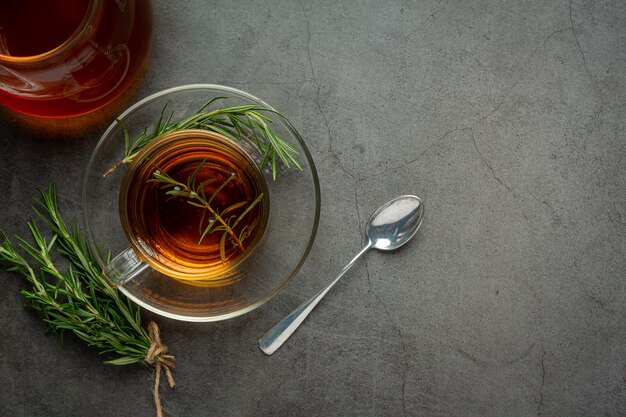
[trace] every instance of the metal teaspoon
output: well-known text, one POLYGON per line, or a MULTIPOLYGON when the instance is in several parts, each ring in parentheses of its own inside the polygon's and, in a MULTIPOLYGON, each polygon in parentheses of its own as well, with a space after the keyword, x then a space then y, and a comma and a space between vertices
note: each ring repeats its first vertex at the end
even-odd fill
POLYGON ((406 244, 415 234, 421 225, 424 210, 422 201, 417 196, 405 195, 393 199, 383 205, 374 212, 368 221, 366 230, 368 241, 365 247, 332 279, 314 296, 294 310, 262 336, 259 340, 259 346, 264 353, 271 355, 290 337, 319 302, 359 258, 371 248, 387 251, 394 250, 406 244))

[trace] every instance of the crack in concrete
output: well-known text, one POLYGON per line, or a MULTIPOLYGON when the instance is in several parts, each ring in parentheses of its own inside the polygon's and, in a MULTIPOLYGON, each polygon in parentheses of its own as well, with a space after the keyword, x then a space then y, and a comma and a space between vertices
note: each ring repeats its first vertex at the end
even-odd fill
MULTIPOLYGON (((572 264, 575 270, 574 279, 579 286, 583 294, 587 296, 591 301, 598 305, 601 309, 611 313, 616 313, 618 312, 608 307, 605 302, 587 290, 580 278, 582 271, 579 266, 576 257, 573 257, 573 261, 572 264)), ((572 237, 568 229, 564 227, 562 227, 570 243, 570 245, 574 245, 575 240, 572 237)))
MULTIPOLYGON (((479 121, 486 120, 494 114, 498 112, 501 106, 505 103, 508 98, 510 94, 525 77, 524 75, 529 64, 539 50, 545 47, 546 43, 554 36, 561 33, 571 30, 571 27, 559 29, 554 31, 547 36, 540 45, 536 47, 526 59, 522 65, 522 73, 518 79, 506 90, 502 98, 492 110, 486 115, 480 118, 479 121)), ((471 127, 474 127, 477 122, 471 127)))
POLYGON ((469 360, 475 364, 483 368, 498 368, 511 366, 521 361, 527 357, 531 353, 535 346, 537 342, 533 342, 521 355, 508 361, 504 361, 498 362, 485 360, 477 357, 464 350, 462 347, 458 346, 455 349, 460 355, 469 360))
POLYGON ((544 389, 545 381, 545 377, 546 373, 545 369, 545 365, 544 361, 546 352, 544 348, 542 353, 541 360, 541 381, 539 389, 539 399, 537 413, 538 416, 542 416, 542 410, 544 402, 543 387, 544 389))
POLYGON ((358 187, 360 180, 356 179, 354 186, 354 199, 357 218, 358 226, 359 230, 362 230, 361 222, 361 218, 359 206, 358 201, 358 187))
POLYGON ((448 5, 449 1, 447 0, 443 5, 443 6, 438 9, 434 12, 429 15, 428 17, 420 26, 414 33, 419 33, 422 29, 426 27, 429 22, 438 14, 444 10, 448 5))
POLYGON ((370 292, 382 307, 391 324, 392 328, 396 331, 402 347, 403 365, 402 390, 402 415, 406 417, 406 398, 407 380, 409 367, 409 363, 407 355, 407 349, 403 334, 391 315, 386 305, 380 296, 374 291, 371 279, 367 260, 365 260, 366 275, 370 292))
MULTIPOLYGON (((596 304, 602 309, 612 313, 616 313, 618 312, 606 306, 606 303, 588 291, 579 277, 582 273, 575 256, 573 258, 573 262, 572 264, 576 272, 574 278, 583 294, 589 298, 592 302, 596 304)), ((575 241, 572 236, 568 228, 562 223, 561 217, 548 201, 539 199, 530 190, 525 190, 535 201, 548 209, 555 220, 557 225, 562 229, 571 246, 573 246, 575 241)))
POLYGON ((472 140, 476 152, 484 165, 488 168, 491 173, 492 177, 499 183, 506 188, 509 192, 513 194, 514 198, 518 196, 516 192, 506 183, 500 178, 496 174, 492 166, 487 162, 478 148, 473 131, 473 129, 470 129, 470 136, 472 140))
POLYGON ((329 140, 329 152, 337 162, 341 170, 349 177, 355 180, 359 179, 345 167, 341 159, 334 149, 333 144, 334 141, 326 114, 323 110, 320 101, 320 94, 321 88, 316 76, 313 63, 310 47, 311 37, 310 24, 310 20, 304 6, 300 0, 299 3, 306 21, 306 31, 307 35, 306 48, 313 83, 316 89, 316 94, 315 103, 321 116, 322 116, 323 122, 326 129, 329 140))
POLYGON ((431 20, 433 20, 435 16, 441 12, 448 6, 449 0, 446 0, 442 6, 433 12, 420 24, 412 30, 410 30, 408 34, 405 35, 404 39, 408 41, 408 39, 415 35, 419 33, 429 24, 431 20))
POLYGON ((605 99, 601 89, 596 79, 592 75, 587 62, 586 57, 580 43, 578 36, 574 27, 574 22, 572 8, 573 10, 573 0, 570 0, 569 7, 569 12, 570 28, 572 32, 577 48, 581 56, 583 62, 583 66, 586 73, 592 83, 593 87, 596 91, 600 99, 600 105, 598 111, 594 114, 593 118, 595 126, 599 127, 601 123, 600 118, 604 110, 605 103, 605 99))
POLYGON ((547 200, 540 199, 533 193, 530 190, 526 189, 524 191, 530 195, 536 202, 547 207, 556 223, 560 225, 564 228, 562 224, 561 219, 557 212, 547 200))
MULTIPOLYGON (((402 415, 406 417, 406 392, 409 364, 407 356, 407 351, 405 341, 401 331, 398 327, 396 327, 401 343, 403 351, 404 365, 403 372, 402 395, 402 415)), ((386 306, 385 309, 386 311, 386 306)))
POLYGON ((457 128, 447 131, 442 135, 438 137, 433 141, 419 154, 415 157, 398 165, 391 167, 386 168, 380 172, 376 173, 360 178, 360 180, 363 180, 375 177, 386 173, 390 171, 393 171, 401 169, 414 163, 421 159, 423 156, 435 146, 442 141, 449 135, 456 132, 466 130, 471 128, 467 127, 464 127, 462 128, 457 128))

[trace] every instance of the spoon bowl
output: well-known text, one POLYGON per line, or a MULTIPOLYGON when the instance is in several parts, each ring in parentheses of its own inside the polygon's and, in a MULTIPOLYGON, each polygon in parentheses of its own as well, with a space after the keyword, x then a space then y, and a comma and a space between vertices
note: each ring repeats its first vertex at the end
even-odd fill
POLYGON ((421 224, 424 210, 422 201, 417 196, 409 195, 404 195, 395 198, 386 203, 374 212, 368 221, 366 229, 368 241, 365 247, 332 279, 314 296, 294 310, 279 322, 260 338, 259 346, 264 353, 271 355, 288 339, 326 294, 357 260, 361 256, 371 248, 387 251, 398 249, 405 244, 415 235, 421 224))
POLYGON ((411 195, 405 195, 396 198, 386 203, 375 211, 369 219, 366 231, 369 240, 374 248, 381 250, 388 251, 397 249, 404 245, 414 236, 421 225, 424 210, 422 201, 419 197, 411 195))

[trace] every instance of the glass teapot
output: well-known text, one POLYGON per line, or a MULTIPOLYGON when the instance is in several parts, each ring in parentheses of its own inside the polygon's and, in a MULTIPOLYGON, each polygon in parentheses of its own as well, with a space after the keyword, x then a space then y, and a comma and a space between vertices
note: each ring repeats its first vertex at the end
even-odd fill
POLYGON ((142 70, 150 48, 152 32, 152 6, 149 0, 3 0, 0 3, 0 104, 22 113, 42 117, 67 117, 81 115, 105 106, 127 89, 142 70))

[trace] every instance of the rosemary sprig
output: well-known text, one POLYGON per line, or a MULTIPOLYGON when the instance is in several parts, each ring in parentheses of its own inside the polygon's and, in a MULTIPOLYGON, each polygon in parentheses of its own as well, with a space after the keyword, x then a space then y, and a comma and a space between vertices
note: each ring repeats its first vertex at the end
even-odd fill
POLYGON ((198 183, 196 175, 207 159, 204 159, 187 179, 186 183, 179 182, 157 166, 152 179, 147 181, 160 184, 160 188, 165 191, 166 195, 174 198, 179 197, 185 199, 188 204, 204 210, 200 222, 198 230, 201 234, 198 242, 198 246, 209 233, 223 232, 220 238, 220 257, 222 262, 226 262, 226 237, 242 252, 244 251, 243 241, 251 234, 251 228, 246 224, 238 233, 235 229, 246 216, 263 198, 265 194, 261 193, 250 204, 246 201, 237 202, 220 211, 212 203, 216 197, 236 175, 234 172, 216 188, 208 198, 203 188, 217 180, 212 178, 198 183), (206 226, 203 226, 206 212, 211 214, 206 226), (232 213, 245 206, 249 204, 238 216, 232 213))
POLYGON ((269 164, 272 170, 273 179, 276 179, 278 170, 277 165, 278 160, 282 161, 287 167, 294 166, 301 170, 302 168, 296 158, 298 151, 285 141, 278 137, 271 127, 272 119, 266 114, 272 114, 284 119, 283 115, 275 110, 252 103, 223 107, 209 111, 208 109, 213 103, 228 97, 214 97, 201 106, 194 114, 180 121, 172 122, 175 111, 166 114, 168 103, 163 107, 159 115, 152 132, 148 133, 147 128, 132 142, 128 130, 121 120, 116 120, 123 130, 125 138, 125 151, 124 158, 118 163, 105 172, 104 177, 122 165, 130 163, 145 146, 157 138, 171 132, 189 129, 201 129, 213 131, 223 135, 236 142, 248 138, 254 143, 261 153, 262 157, 262 166, 269 164))
POLYGON ((27 223, 34 242, 30 243, 23 238, 17 237, 17 248, 1 230, 3 241, 0 247, 0 262, 8 265, 8 269, 22 275, 32 286, 31 290, 23 289, 21 293, 29 306, 41 313, 50 330, 62 336, 65 331, 70 331, 92 346, 115 357, 104 362, 108 364, 121 365, 136 363, 145 364, 144 359, 151 345, 150 337, 141 324, 140 310, 123 296, 104 279, 91 252, 77 227, 69 229, 61 218, 58 208, 55 187, 51 184, 47 191, 40 190, 40 198, 36 198, 33 209, 53 234, 49 240, 45 239, 35 221, 31 220, 27 223), (66 272, 60 272, 53 259, 53 251, 56 247, 70 262, 66 272), (20 252, 18 248, 24 251, 38 267, 38 272, 20 252))

